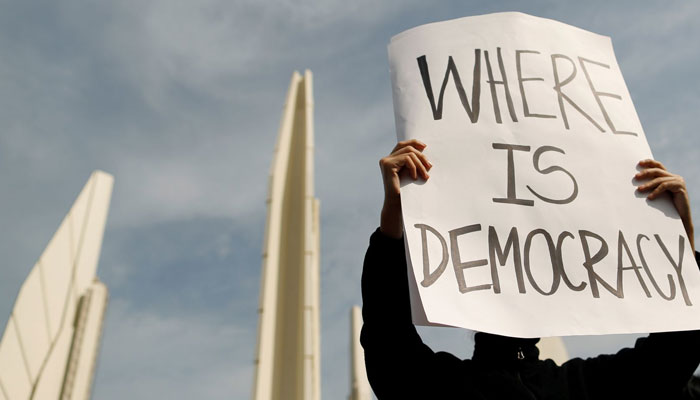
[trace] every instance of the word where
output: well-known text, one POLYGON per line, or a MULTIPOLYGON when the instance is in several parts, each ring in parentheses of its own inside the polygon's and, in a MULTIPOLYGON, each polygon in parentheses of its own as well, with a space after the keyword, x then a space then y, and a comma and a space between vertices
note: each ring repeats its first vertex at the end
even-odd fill
MULTIPOLYGON (((601 132, 606 132, 602 124, 591 116, 590 109, 588 112, 575 102, 571 94, 582 79, 576 79, 579 67, 585 77, 586 91, 590 91, 608 127, 613 134, 638 136, 635 132, 625 131, 617 128, 608 110, 603 103, 602 98, 622 99, 621 95, 597 89, 590 72, 592 67, 610 69, 608 64, 579 56, 576 61, 565 54, 550 54, 549 58, 551 62, 551 71, 554 84, 552 93, 556 98, 561 118, 566 129, 571 129, 566 110, 567 106, 577 111, 601 132), (564 64, 568 64, 571 71, 568 75, 563 75, 564 64)), ((451 76, 462 105, 472 123, 476 123, 479 118, 481 107, 482 62, 481 59, 482 49, 474 49, 471 99, 469 99, 453 56, 448 56, 446 70, 436 102, 427 59, 425 55, 416 58, 422 81, 432 112, 434 120, 442 120, 443 108, 443 98, 451 76)), ((509 115, 513 122, 518 122, 518 120, 508 82, 508 76, 500 47, 496 47, 497 66, 500 73, 500 80, 496 79, 488 50, 483 50, 488 80, 496 121, 502 124, 501 108, 496 90, 499 85, 503 88, 509 115)), ((540 52, 533 50, 515 50, 514 56, 515 72, 522 104, 524 118, 555 118, 557 116, 532 112, 526 96, 525 82, 544 81, 543 77, 522 76, 524 55, 543 57, 540 52)))

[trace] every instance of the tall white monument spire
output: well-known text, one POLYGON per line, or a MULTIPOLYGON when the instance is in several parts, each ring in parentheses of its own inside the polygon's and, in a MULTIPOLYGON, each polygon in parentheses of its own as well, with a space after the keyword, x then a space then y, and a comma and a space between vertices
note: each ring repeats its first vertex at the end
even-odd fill
POLYGON ((107 288, 95 277, 113 184, 113 176, 97 170, 92 175, 21 287, 0 344, 0 400, 16 400, 43 399, 78 400, 89 399, 101 334, 103 317, 107 299, 107 288))
POLYGON ((351 393, 348 400, 372 400, 372 395, 371 388, 369 384, 364 361, 364 352, 360 342, 360 335, 363 322, 361 310, 359 306, 353 306, 350 313, 351 319, 351 341, 350 345, 351 351, 351 393))
POLYGON ((268 210, 262 267, 256 367, 253 400, 320 400, 320 333, 319 310, 319 202, 314 196, 313 163, 313 105, 311 72, 307 70, 303 77, 297 72, 293 74, 285 104, 269 180, 267 205, 268 210))

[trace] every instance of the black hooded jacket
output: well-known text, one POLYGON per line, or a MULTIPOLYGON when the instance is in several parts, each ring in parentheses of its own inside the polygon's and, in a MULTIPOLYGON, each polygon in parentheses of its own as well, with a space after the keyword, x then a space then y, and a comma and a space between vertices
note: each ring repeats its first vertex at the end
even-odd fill
POLYGON ((656 333, 637 340, 634 348, 626 348, 613 355, 604 355, 584 360, 577 357, 558 367, 552 360, 539 360, 538 339, 522 339, 479 333, 475 334, 475 347, 472 359, 462 360, 446 352, 433 352, 421 339, 412 323, 405 256, 403 240, 389 238, 377 230, 372 236, 365 258, 362 280, 363 310, 364 323, 361 338, 369 381, 379 399, 597 399, 677 399, 700 362, 700 331, 656 333))

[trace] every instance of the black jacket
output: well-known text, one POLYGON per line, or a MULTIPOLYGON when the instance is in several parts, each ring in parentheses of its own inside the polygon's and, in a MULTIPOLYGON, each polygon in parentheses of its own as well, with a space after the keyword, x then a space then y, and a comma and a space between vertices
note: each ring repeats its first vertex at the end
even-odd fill
POLYGON ((539 351, 535 345, 539 339, 523 339, 476 333, 473 359, 462 360, 446 352, 434 352, 422 342, 411 320, 406 261, 403 241, 386 237, 377 230, 372 236, 365 259, 362 279, 363 313, 364 322, 361 338, 369 381, 378 399, 628 399, 673 399, 678 397, 700 362, 700 331, 657 333, 638 339, 634 347, 623 349, 613 355, 604 355, 584 360, 577 357, 558 367, 552 360, 539 360, 539 351), (524 357, 519 360, 519 351, 524 357))

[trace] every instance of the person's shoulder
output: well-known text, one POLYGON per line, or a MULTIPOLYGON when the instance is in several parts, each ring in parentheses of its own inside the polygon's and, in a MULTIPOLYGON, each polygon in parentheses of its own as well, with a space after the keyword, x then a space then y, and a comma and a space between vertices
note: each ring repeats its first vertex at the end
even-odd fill
POLYGON ((391 253, 403 251, 404 247, 404 241, 403 237, 399 238, 394 238, 387 235, 382 232, 380 228, 378 228, 370 235, 369 245, 370 249, 375 249, 377 250, 382 249, 382 251, 388 251, 391 253))
POLYGON ((443 351, 435 352, 435 358, 439 362, 447 364, 451 364, 455 366, 459 366, 464 364, 465 362, 469 362, 472 360, 463 360, 451 353, 443 351))

